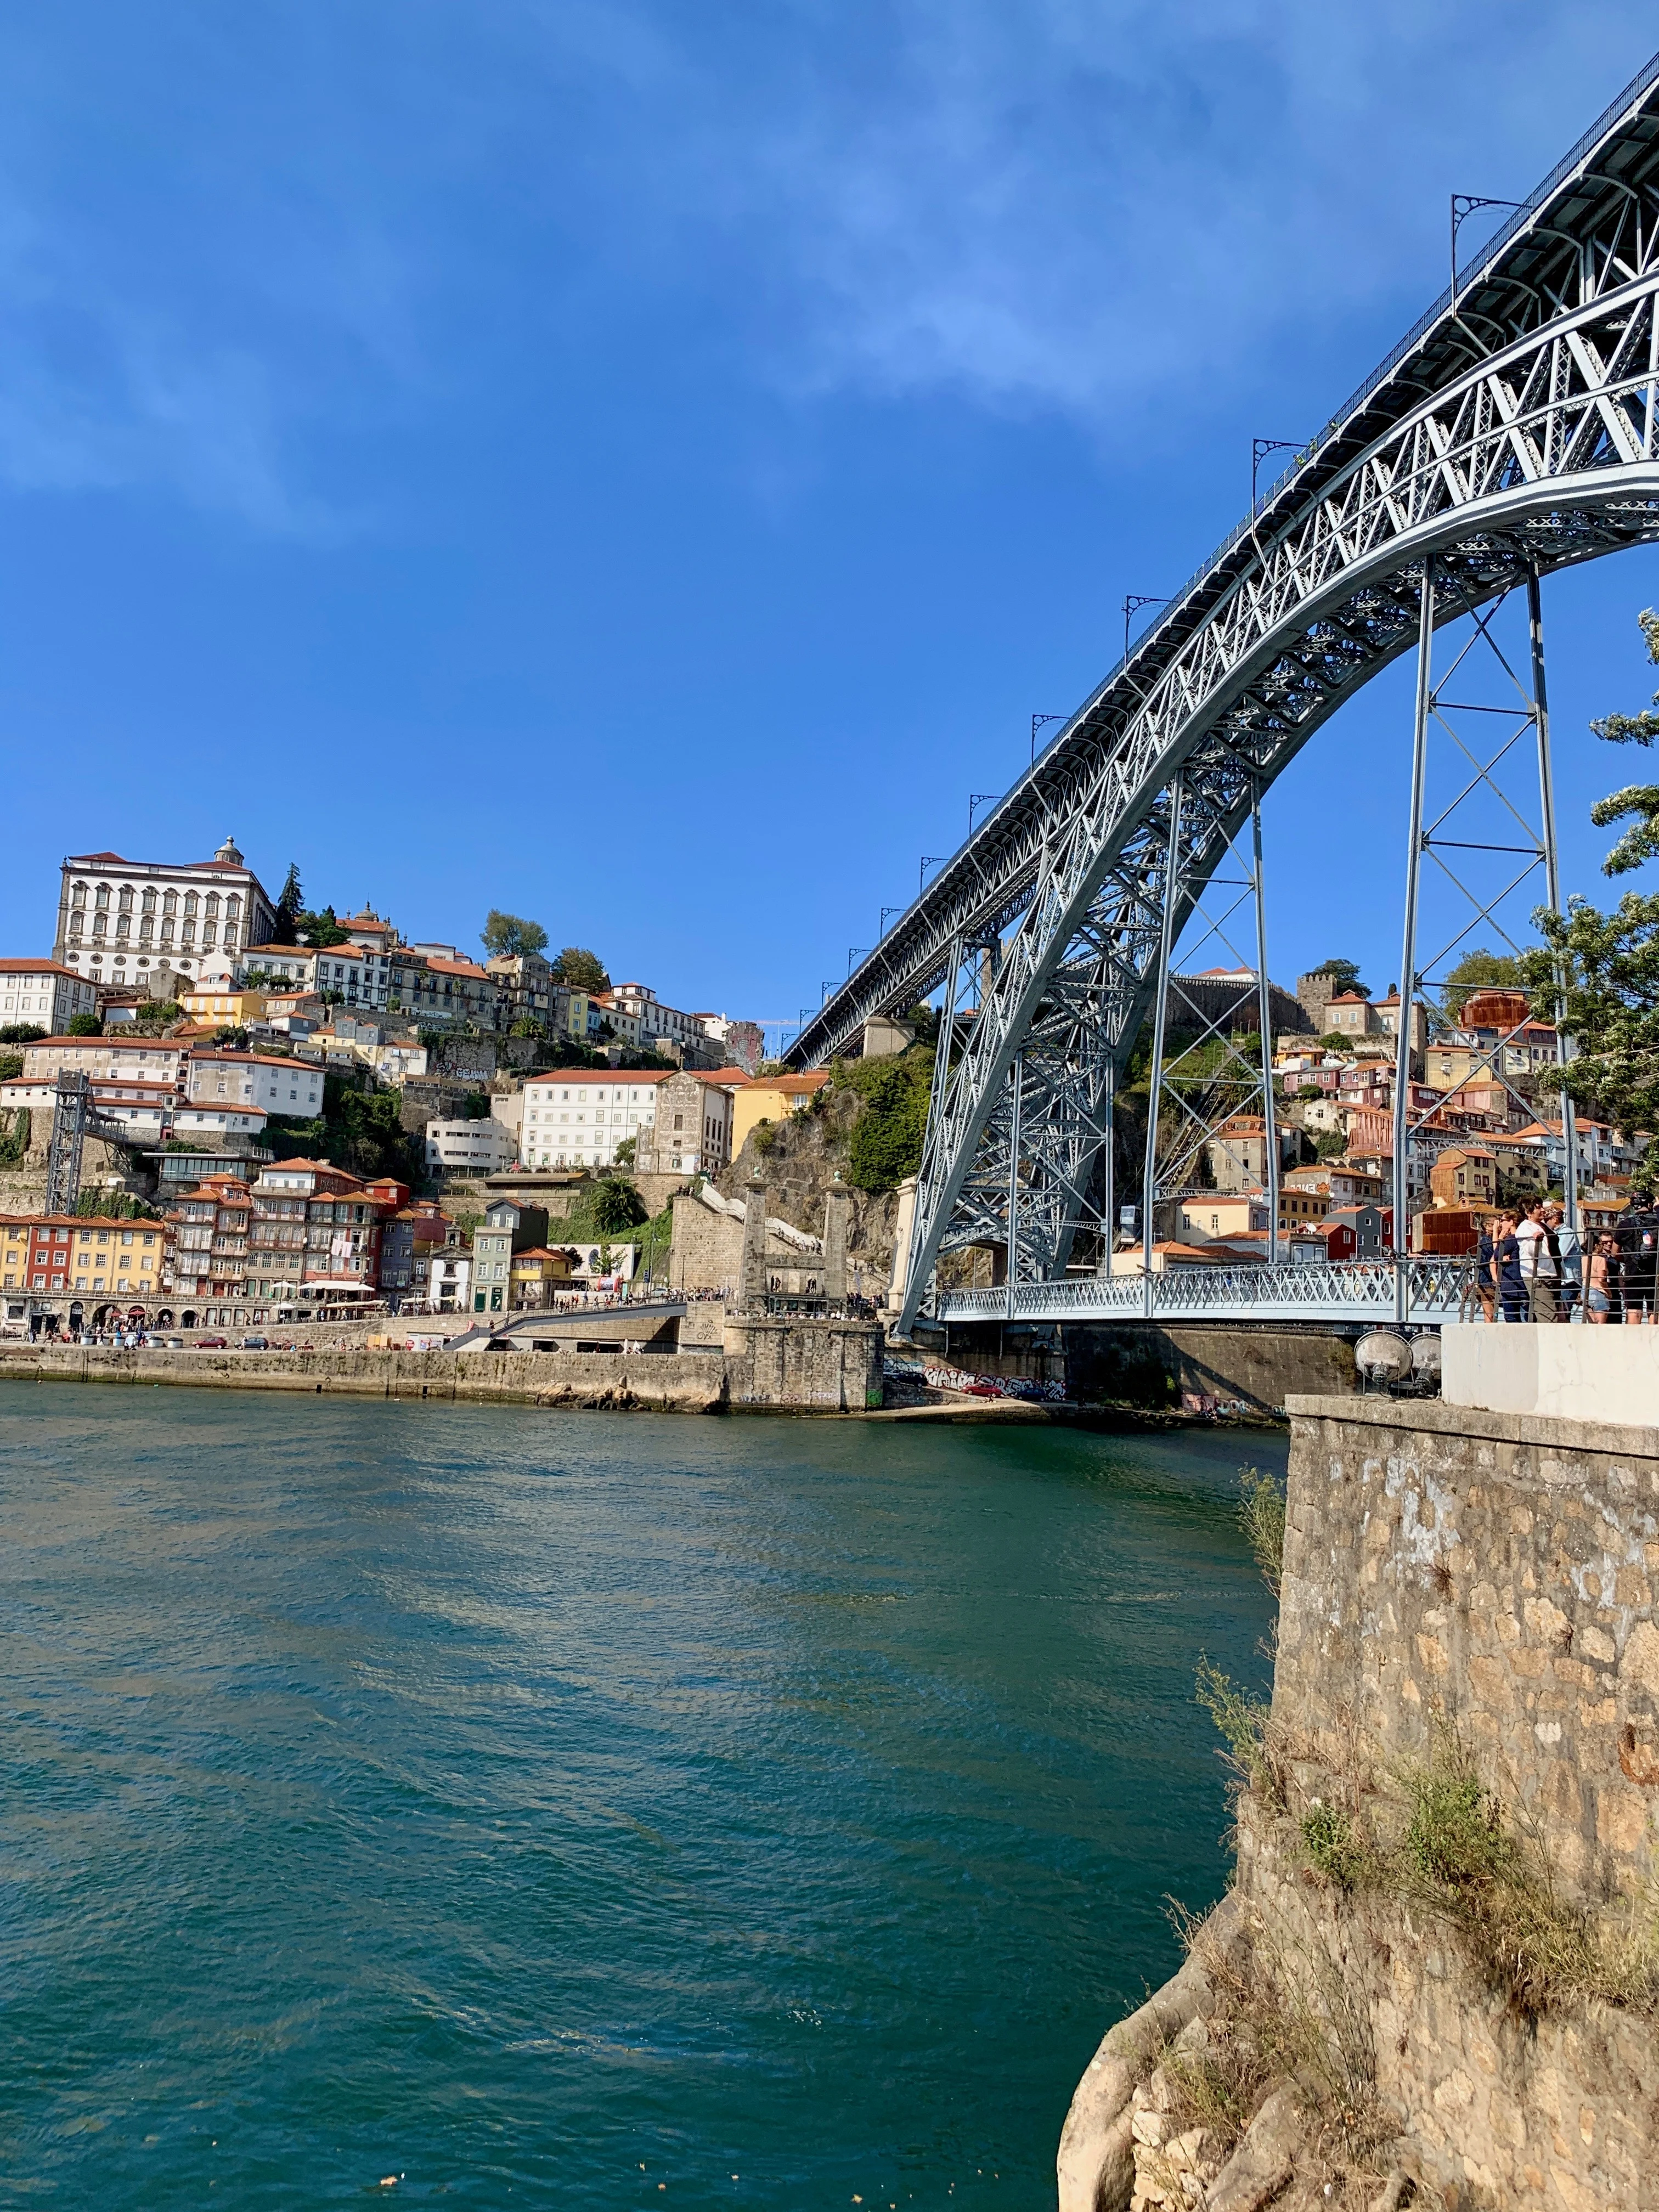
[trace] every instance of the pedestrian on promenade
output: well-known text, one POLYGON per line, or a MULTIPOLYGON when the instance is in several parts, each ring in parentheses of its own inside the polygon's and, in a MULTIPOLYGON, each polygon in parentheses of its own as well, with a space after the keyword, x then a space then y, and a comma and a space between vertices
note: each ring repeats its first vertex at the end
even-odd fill
POLYGON ((1593 1325, 1607 1325, 1616 1293, 1617 1273, 1617 1246, 1612 1236, 1601 1236, 1590 1256, 1589 1278, 1585 1291, 1585 1302, 1588 1321, 1593 1325))
POLYGON ((1500 1216, 1495 1243, 1495 1258, 1498 1273, 1498 1289, 1503 1322, 1517 1324, 1528 1318, 1528 1289, 1522 1270, 1521 1246, 1516 1235, 1517 1221, 1513 1213, 1500 1216))
POLYGON ((1498 1281, 1494 1233, 1502 1217, 1495 1217, 1481 1227, 1478 1241, 1476 1256, 1476 1289, 1485 1323, 1492 1323, 1496 1318, 1498 1281))
POLYGON ((1547 1231, 1554 1237, 1559 1266, 1559 1319, 1567 1322, 1576 1321, 1581 1299, 1583 1256, 1579 1233, 1566 1222, 1564 1207, 1552 1202, 1546 1210, 1545 1220, 1547 1231))
POLYGON ((1558 1315, 1557 1293, 1559 1278, 1559 1248, 1547 1224, 1545 1202, 1539 1200, 1528 1206, 1515 1231, 1520 1249, 1521 1271, 1528 1295, 1528 1317, 1534 1323, 1553 1323, 1558 1315))

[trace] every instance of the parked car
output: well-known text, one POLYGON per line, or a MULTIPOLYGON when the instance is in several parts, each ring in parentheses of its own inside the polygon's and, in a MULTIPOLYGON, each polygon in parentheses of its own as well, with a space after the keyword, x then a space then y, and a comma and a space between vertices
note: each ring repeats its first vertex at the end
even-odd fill
POLYGON ((196 1338, 194 1349, 229 1349, 228 1339, 222 1335, 210 1335, 196 1338))
POLYGON ((264 1335, 256 1334, 245 1336, 240 1341, 240 1348, 250 1350, 263 1351, 270 1348, 269 1340, 264 1335))

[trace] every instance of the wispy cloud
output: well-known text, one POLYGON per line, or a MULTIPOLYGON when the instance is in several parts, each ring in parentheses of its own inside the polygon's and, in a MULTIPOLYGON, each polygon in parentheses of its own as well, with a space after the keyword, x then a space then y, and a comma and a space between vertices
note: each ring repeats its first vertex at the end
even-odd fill
POLYGON ((1311 319, 1374 319, 1437 289, 1446 190, 1523 190, 1640 60, 1640 31, 1605 0, 1336 6, 1324 0, 783 0, 768 12, 715 0, 525 0, 475 15, 363 0, 325 15, 222 18, 211 36, 123 38, 91 93, 83 81, 84 36, 0 52, 0 477, 26 490, 155 488, 265 532, 313 534, 352 526, 356 497, 317 459, 319 447, 400 416, 478 404, 479 362, 532 348, 544 299, 568 297, 589 332, 639 313, 641 301, 696 299, 732 374, 793 397, 957 395, 980 407, 1056 411, 1099 436, 1139 439, 1160 407, 1165 438, 1214 382, 1273 362, 1311 319))

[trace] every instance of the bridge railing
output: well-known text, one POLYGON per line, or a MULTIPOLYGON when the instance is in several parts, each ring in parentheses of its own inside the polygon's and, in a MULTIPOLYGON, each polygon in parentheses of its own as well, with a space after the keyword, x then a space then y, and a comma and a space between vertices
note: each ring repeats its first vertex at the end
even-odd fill
POLYGON ((1474 1269, 1472 1261, 1413 1257, 1314 1265, 1288 1264, 1182 1268, 1152 1275, 1150 1310, 1144 1274, 1084 1277, 1015 1285, 1011 1303, 1009 1286, 944 1291, 937 1298, 937 1318, 946 1321, 1180 1318, 1393 1320, 1400 1310, 1402 1274, 1406 1316, 1419 1326, 1460 1317, 1474 1295, 1474 1269))

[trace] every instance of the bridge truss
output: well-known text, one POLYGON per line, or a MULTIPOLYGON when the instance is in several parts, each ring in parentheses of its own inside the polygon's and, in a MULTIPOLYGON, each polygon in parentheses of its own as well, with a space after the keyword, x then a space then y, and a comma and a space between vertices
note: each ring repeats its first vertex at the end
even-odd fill
POLYGON ((1334 711, 1401 653, 1428 653, 1433 625, 1573 564, 1659 538, 1659 56, 1509 221, 1472 270, 1426 313, 1193 579, 793 1042, 788 1058, 804 1066, 857 1048, 865 1021, 944 989, 946 1011, 915 1209, 901 1328, 931 1300, 939 1256, 974 1243, 1003 1243, 1014 1297, 1054 1300, 1085 1229, 1100 1243, 1115 1091, 1189 915, 1266 790, 1334 711), (971 1020, 963 1018, 964 972, 979 985, 971 1020))

